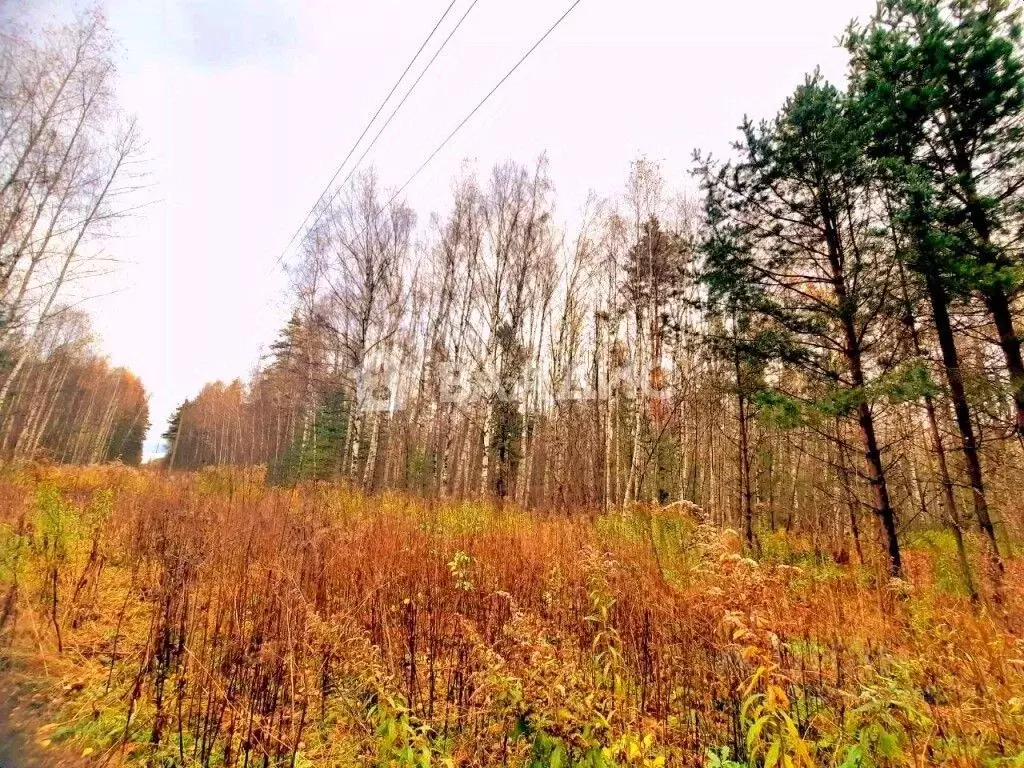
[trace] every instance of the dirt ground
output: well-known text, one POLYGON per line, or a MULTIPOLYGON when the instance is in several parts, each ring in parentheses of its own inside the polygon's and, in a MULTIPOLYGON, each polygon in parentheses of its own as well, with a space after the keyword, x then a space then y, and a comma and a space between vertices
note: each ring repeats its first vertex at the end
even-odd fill
POLYGON ((24 686, 15 671, 0 668, 0 768, 84 768, 88 762, 79 756, 70 754, 48 742, 47 725, 52 722, 48 717, 48 703, 40 694, 34 694, 24 686))

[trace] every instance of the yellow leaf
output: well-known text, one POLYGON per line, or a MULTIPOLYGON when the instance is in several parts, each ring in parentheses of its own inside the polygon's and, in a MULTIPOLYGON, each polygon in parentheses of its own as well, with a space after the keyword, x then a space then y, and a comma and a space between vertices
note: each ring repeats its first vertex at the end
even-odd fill
POLYGON ((784 689, 776 685, 770 685, 768 689, 768 700, 771 705, 783 709, 788 710, 790 706, 788 696, 784 689))

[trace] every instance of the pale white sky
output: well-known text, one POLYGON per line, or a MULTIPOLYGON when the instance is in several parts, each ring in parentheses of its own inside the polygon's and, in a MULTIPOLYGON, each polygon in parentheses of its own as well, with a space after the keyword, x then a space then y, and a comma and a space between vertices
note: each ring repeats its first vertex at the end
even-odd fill
MULTIPOLYGON (((449 0, 295 1, 282 0, 105 0, 109 22, 122 43, 120 88, 123 107, 137 116, 147 143, 154 203, 109 248, 125 262, 113 282, 119 290, 88 305, 111 361, 136 371, 151 394, 152 437, 160 435, 174 406, 209 381, 245 376, 288 316, 286 277, 274 262, 330 176, 449 0)), ((829 79, 841 81, 846 58, 835 42, 851 18, 872 12, 875 0, 585 0, 408 189, 407 196, 422 221, 448 204, 451 179, 464 159, 473 158, 481 170, 508 157, 528 162, 547 150, 561 215, 567 218, 581 206, 589 189, 610 196, 622 190, 630 161, 641 154, 660 161, 670 185, 685 189, 694 148, 725 153, 744 114, 768 118, 806 74, 818 65, 829 79)), ((481 0, 369 156, 386 184, 398 187, 562 11, 571 0, 481 0)), ((64 13, 76 0, 20 0, 41 16, 64 13)), ((459 0, 434 42, 439 43, 472 0, 459 0)))

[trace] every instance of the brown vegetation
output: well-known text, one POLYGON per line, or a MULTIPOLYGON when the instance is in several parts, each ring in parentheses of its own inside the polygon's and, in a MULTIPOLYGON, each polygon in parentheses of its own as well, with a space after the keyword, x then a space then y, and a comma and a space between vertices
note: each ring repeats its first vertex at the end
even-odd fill
POLYGON ((3 481, 4 652, 16 665, 41 658, 48 673, 44 684, 66 704, 53 740, 94 750, 106 764, 128 758, 169 765, 704 765, 709 751, 761 766, 769 749, 799 765, 834 764, 863 753, 863 765, 997 765, 1024 750, 1024 651, 1016 635, 1024 601, 1018 561, 1008 564, 1003 607, 993 612, 973 606, 960 584, 951 543, 922 541, 906 553, 908 580, 889 581, 883 560, 840 567, 797 531, 767 538, 762 562, 742 558, 740 536, 698 523, 684 510, 635 509, 596 517, 494 510, 486 505, 424 502, 394 495, 371 497, 323 483, 268 490, 255 473, 215 471, 165 478, 135 470, 39 470, 3 481))

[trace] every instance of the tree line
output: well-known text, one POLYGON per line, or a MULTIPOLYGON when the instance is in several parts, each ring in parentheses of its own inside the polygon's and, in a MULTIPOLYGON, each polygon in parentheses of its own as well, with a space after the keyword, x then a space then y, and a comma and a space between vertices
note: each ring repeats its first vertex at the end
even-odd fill
POLYGON ((38 31, 7 21, 0 29, 0 458, 7 460, 45 456, 61 462, 87 463, 117 459, 139 463, 148 422, 148 399, 138 379, 124 369, 113 369, 96 350, 86 317, 76 308, 111 262, 104 243, 134 206, 141 183, 139 135, 133 120, 122 114, 116 99, 114 42, 101 15, 91 11, 66 26, 38 31))
POLYGON ((1020 334, 1020 252, 1024 93, 1019 9, 1002 0, 886 0, 869 21, 851 24, 842 40, 850 55, 847 83, 839 86, 811 73, 769 121, 745 120, 728 157, 695 156, 693 172, 699 195, 672 194, 655 163, 635 161, 621 196, 591 200, 573 226, 558 224, 548 162, 499 164, 483 178, 468 170, 454 180, 449 208, 418 227, 415 213, 367 171, 318 212, 294 273, 295 313, 250 382, 211 385, 178 409, 166 434, 172 468, 264 463, 272 481, 341 478, 369 490, 398 488, 434 497, 491 497, 525 507, 605 509, 641 502, 674 503, 741 530, 751 550, 776 529, 797 531, 844 558, 881 552, 892 575, 902 573, 901 540, 918 529, 943 527, 955 538, 968 577, 966 535, 979 531, 995 579, 1022 520, 1012 484, 1021 476, 1024 388, 1020 334))

